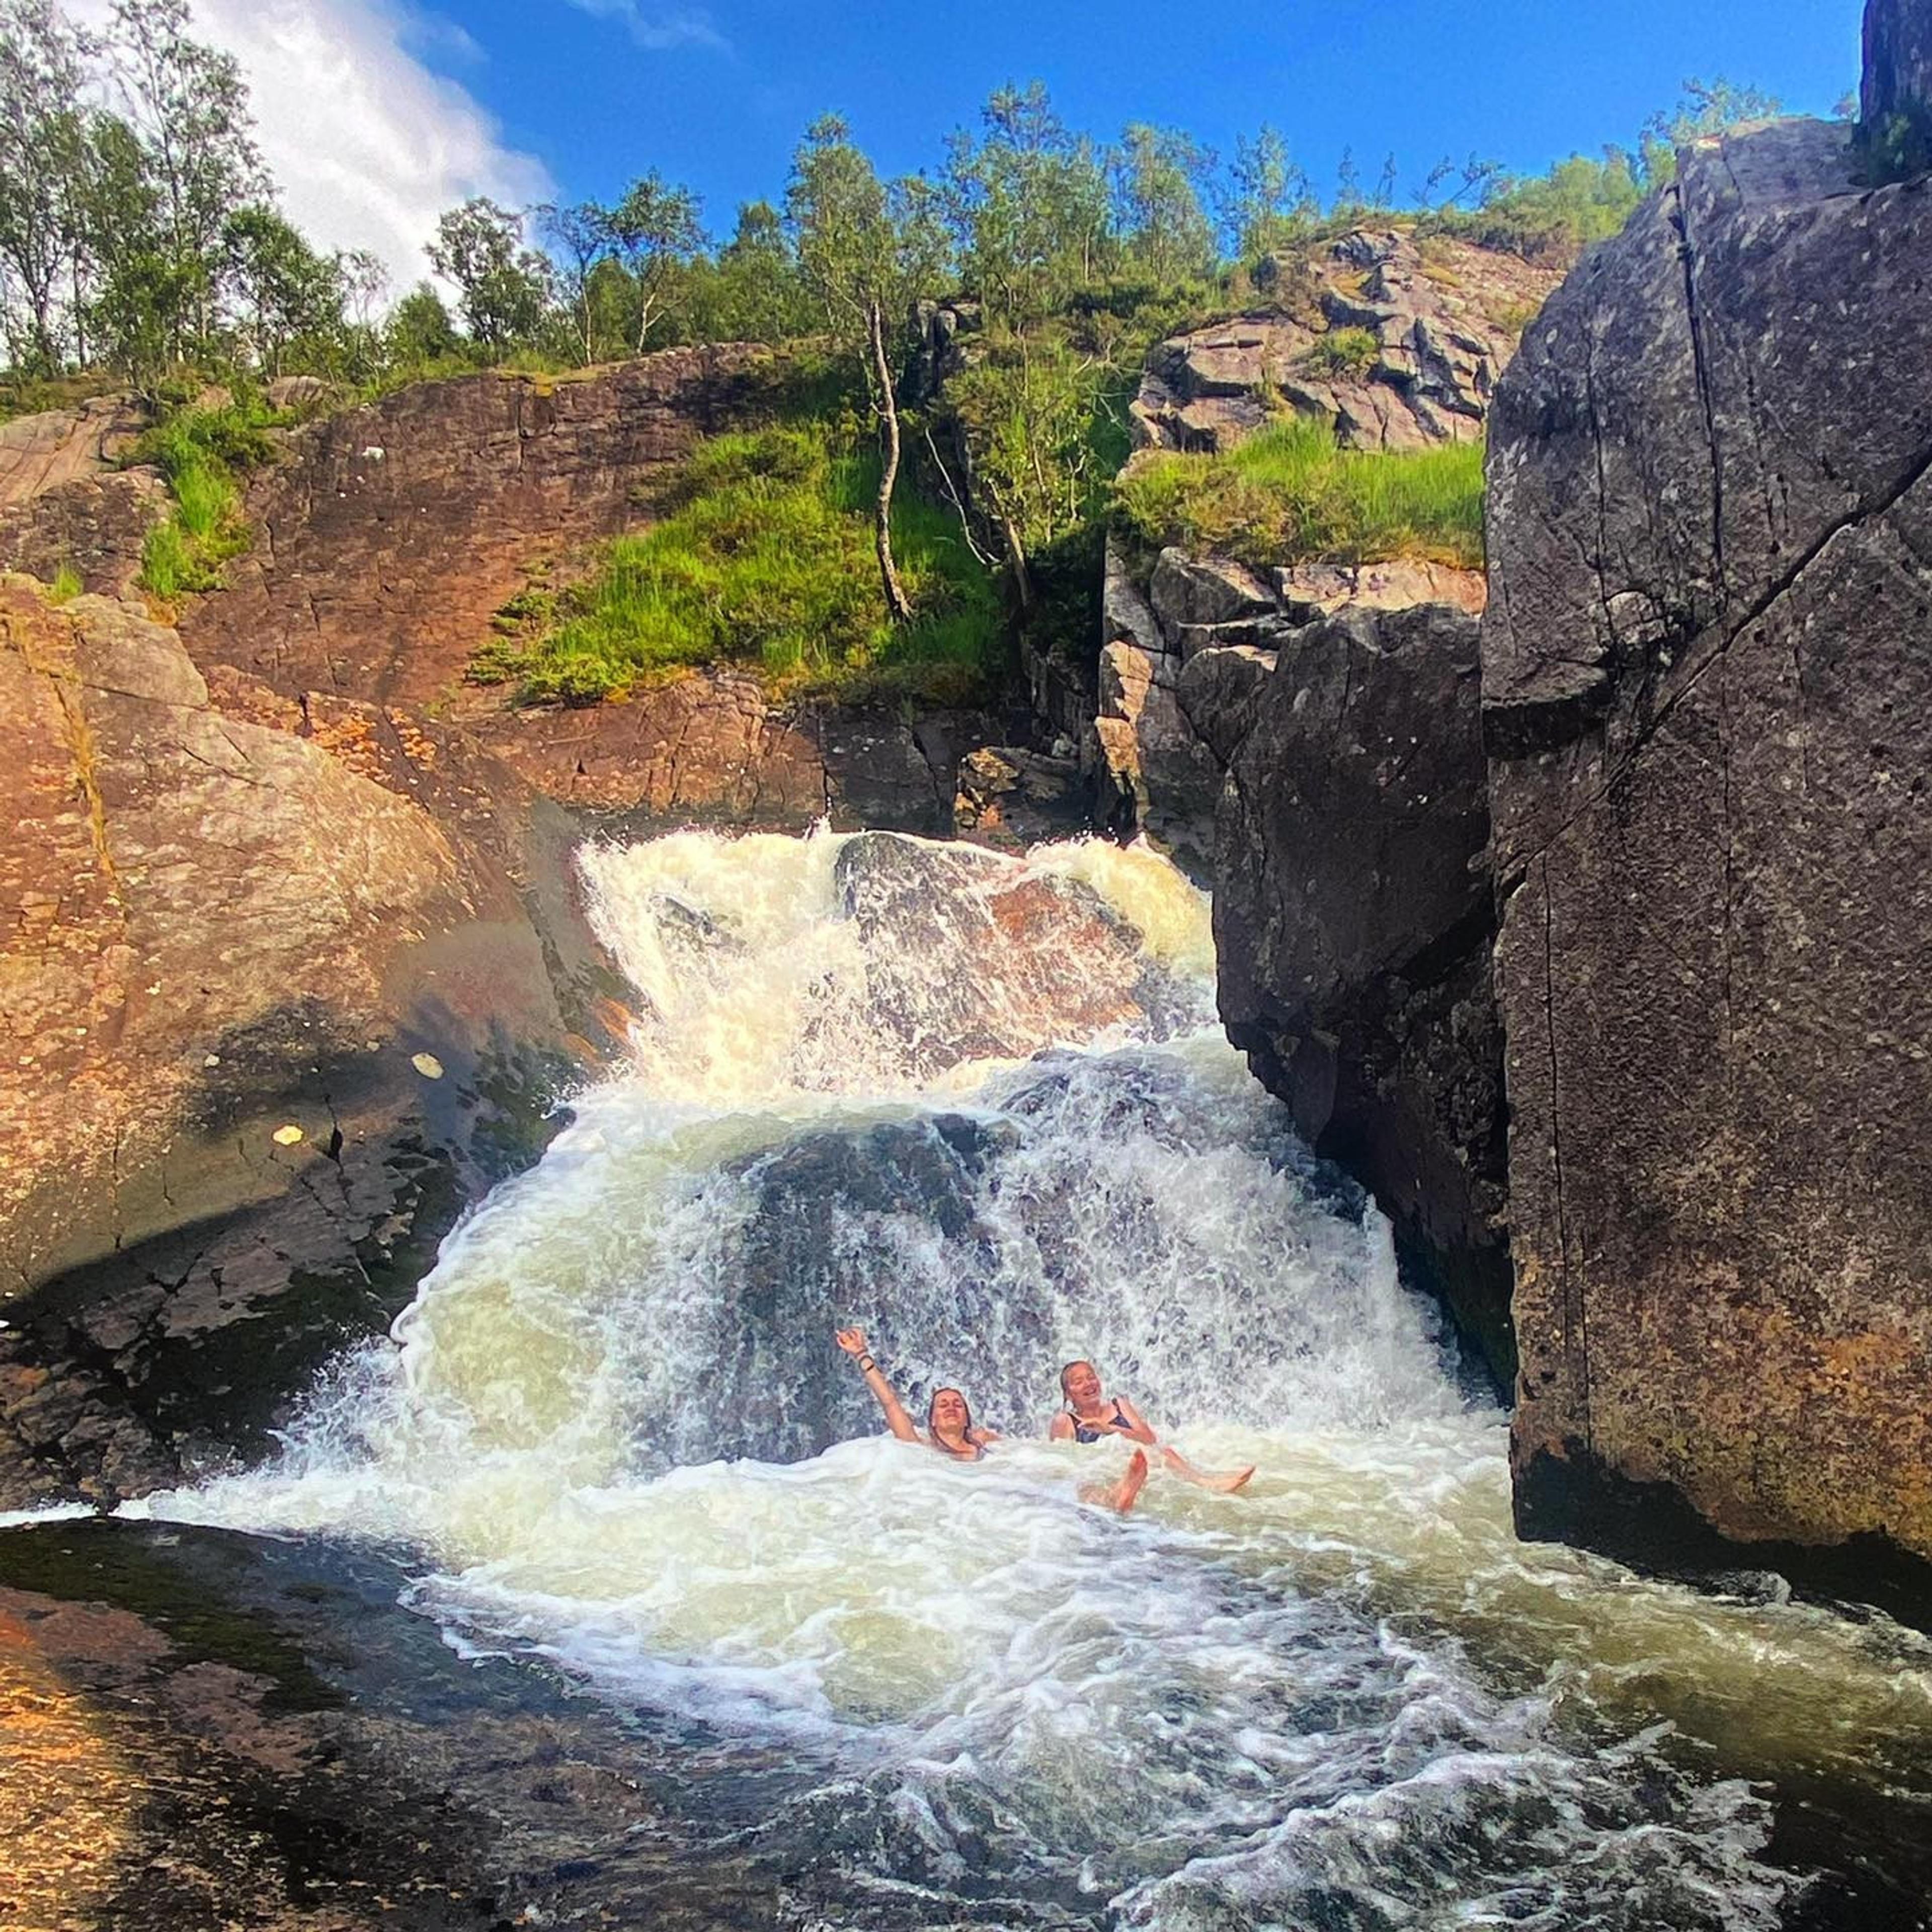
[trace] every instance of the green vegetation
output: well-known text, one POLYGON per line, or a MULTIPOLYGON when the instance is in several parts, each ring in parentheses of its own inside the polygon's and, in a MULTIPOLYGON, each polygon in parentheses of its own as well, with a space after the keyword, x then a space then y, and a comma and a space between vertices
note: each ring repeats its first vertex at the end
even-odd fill
MULTIPOLYGON (((1633 144, 1520 179, 1474 156, 1404 196, 1392 156, 1368 187, 1346 152, 1325 202, 1276 128, 1238 137, 1226 165, 1184 130, 1135 119, 1110 140, 1066 126, 1039 82, 1000 88, 919 174, 885 178, 836 116, 807 127, 782 194, 742 205, 728 239, 709 234, 697 196, 650 166, 611 199, 516 209, 477 196, 442 213, 424 245, 442 283, 392 294, 370 254, 314 250, 277 207, 235 58, 192 38, 190 0, 103 0, 83 29, 57 0, 0 1, 0 412, 47 406, 110 385, 134 389, 160 418, 138 454, 163 468, 174 501, 145 546, 143 584, 160 600, 210 587, 248 541, 240 479, 268 454, 258 395, 279 375, 318 375, 338 401, 484 368, 568 374, 661 346, 735 340, 829 346, 844 394, 776 400, 773 429, 716 441, 694 458, 653 530, 611 544, 584 578, 530 596, 476 667, 530 698, 586 702, 700 661, 753 664, 772 683, 959 692, 987 688, 1012 628, 1045 652, 1089 647, 1094 554, 1106 521, 1147 542, 1182 540, 1256 556, 1480 555, 1479 457, 1466 447, 1394 459, 1338 454, 1318 428, 1288 424, 1226 459, 1151 459, 1114 493, 1130 398, 1153 344, 1255 298, 1319 322, 1307 245, 1370 220, 1558 260, 1620 226, 1643 192, 1670 178, 1676 144, 1776 107, 1753 90, 1690 81, 1676 110, 1647 121, 1633 144), (214 382, 244 400, 230 410, 179 406, 214 382), (950 303, 962 344, 928 326, 950 303)), ((1307 366, 1331 377, 1368 374, 1378 351, 1368 329, 1322 334, 1307 366)), ((1873 131, 1874 165, 1905 165, 1921 151, 1913 130, 1873 131)), ((1442 246, 1424 272, 1454 280, 1442 246)))
POLYGON ((564 590, 533 592, 506 608, 500 636, 478 654, 470 675, 479 682, 514 682, 523 700, 586 704, 648 683, 685 664, 738 662, 778 689, 826 688, 849 696, 896 692, 961 703, 983 695, 1004 669, 1003 621, 993 581, 974 558, 952 514, 908 495, 894 505, 892 535, 912 618, 896 626, 887 610, 874 548, 872 514, 878 484, 878 461, 844 420, 824 418, 712 439, 694 452, 658 505, 662 520, 603 546, 588 574, 564 590))
POLYGON ((1382 352, 1379 340, 1372 331, 1356 326, 1331 329, 1318 338, 1309 350, 1306 358, 1310 368, 1317 374, 1331 377, 1361 377, 1373 368, 1382 352))
POLYGON ((64 561, 57 569, 48 593, 48 601, 56 605, 64 604, 81 594, 85 588, 84 582, 79 572, 71 562, 64 561))
POLYGON ((1223 456, 1165 453, 1144 459, 1115 486, 1115 526, 1148 550, 1171 544, 1234 556, 1256 566, 1318 559, 1362 563, 1409 556, 1477 568, 1483 563, 1481 446, 1454 443, 1415 452, 1372 453, 1338 450, 1328 424, 1299 417, 1264 431, 1223 456))
POLYGON ((248 549, 250 535, 242 506, 241 472, 272 460, 274 446, 266 431, 274 417, 260 407, 230 403, 214 409, 182 409, 166 417, 136 442, 130 460, 156 465, 166 479, 173 501, 169 516, 151 528, 143 548, 142 586, 162 602, 171 602, 184 592, 209 590, 219 586, 222 564, 248 549))

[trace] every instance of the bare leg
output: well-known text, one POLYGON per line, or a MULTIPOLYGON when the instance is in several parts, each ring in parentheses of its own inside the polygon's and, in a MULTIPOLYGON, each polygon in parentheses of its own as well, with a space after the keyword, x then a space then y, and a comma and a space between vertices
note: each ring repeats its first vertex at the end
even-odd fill
POLYGON ((1150 1468, 1144 1450, 1136 1448, 1121 1478, 1115 1484, 1090 1483, 1080 1486, 1078 1493, 1081 1500, 1125 1514, 1131 1510, 1147 1479, 1150 1468))
POLYGON ((1165 1465, 1174 1473, 1195 1485, 1218 1493, 1232 1493, 1244 1487, 1256 1472, 1253 1465, 1235 1471, 1222 1472, 1204 1472, 1194 1466, 1172 1448, 1163 1447, 1162 1453, 1165 1465))

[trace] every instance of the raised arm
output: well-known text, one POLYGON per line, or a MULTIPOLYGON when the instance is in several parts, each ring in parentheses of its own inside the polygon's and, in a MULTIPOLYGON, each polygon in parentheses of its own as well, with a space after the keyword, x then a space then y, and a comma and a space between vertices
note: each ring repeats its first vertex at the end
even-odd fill
POLYGON ((891 1433, 899 1439, 912 1442, 922 1440, 903 1404, 877 1366, 868 1349, 865 1334, 861 1328, 855 1327, 835 1331, 835 1339, 839 1348, 855 1359, 867 1384, 884 1413, 891 1433))

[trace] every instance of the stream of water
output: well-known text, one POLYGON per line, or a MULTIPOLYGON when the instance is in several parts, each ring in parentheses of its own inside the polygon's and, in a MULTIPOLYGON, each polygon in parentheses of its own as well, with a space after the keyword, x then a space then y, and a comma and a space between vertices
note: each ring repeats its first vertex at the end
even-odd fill
MULTIPOLYGON (((820 1882, 790 1922, 904 1926, 1762 1928, 1801 1922, 1822 1894, 1784 1844, 1808 1808, 1850 1881, 1860 1814, 1882 1810, 1888 1844, 1932 1831, 1932 1644, 1894 1625, 1788 1602, 1772 1579, 1702 1595, 1510 1534, 1504 1418, 1472 1390, 1430 1309, 1398 1282, 1387 1226, 1354 1186, 1310 1157, 1217 1032, 1205 904, 1162 860, 1096 843, 1044 849, 1024 862, 878 836, 724 838, 692 833, 582 856, 597 922, 638 993, 632 1061, 589 1091, 539 1166, 496 1192, 451 1238, 394 1335, 338 1365, 271 1466, 148 1503, 160 1516, 367 1538, 416 1552, 412 1602, 463 1647, 542 1657, 617 1706, 676 1723, 704 1751, 687 1828, 820 1882), (1125 1520, 1081 1504, 1076 1489, 1125 1452, 1044 1442, 1062 1361, 1087 1357, 1198 1464, 1258 1466, 1246 1492, 1216 1496, 1159 1473, 1125 1520), (832 1328, 856 1321, 914 1409, 943 1379, 1006 1439, 971 1467, 891 1440, 832 1328)), ((1909 1875, 1878 1886, 1895 1924, 1912 1924, 1909 1875)))

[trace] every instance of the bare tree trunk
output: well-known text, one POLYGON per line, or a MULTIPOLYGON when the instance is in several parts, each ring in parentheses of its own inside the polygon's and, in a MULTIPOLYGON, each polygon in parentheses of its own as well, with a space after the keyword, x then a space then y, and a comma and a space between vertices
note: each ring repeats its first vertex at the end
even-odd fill
POLYGON ((891 548, 889 516, 901 456, 900 428, 884 342, 882 310, 878 302, 868 304, 867 324, 874 380, 878 388, 885 443, 875 519, 876 544, 886 602, 894 620, 908 622, 913 614, 898 574, 891 548))

